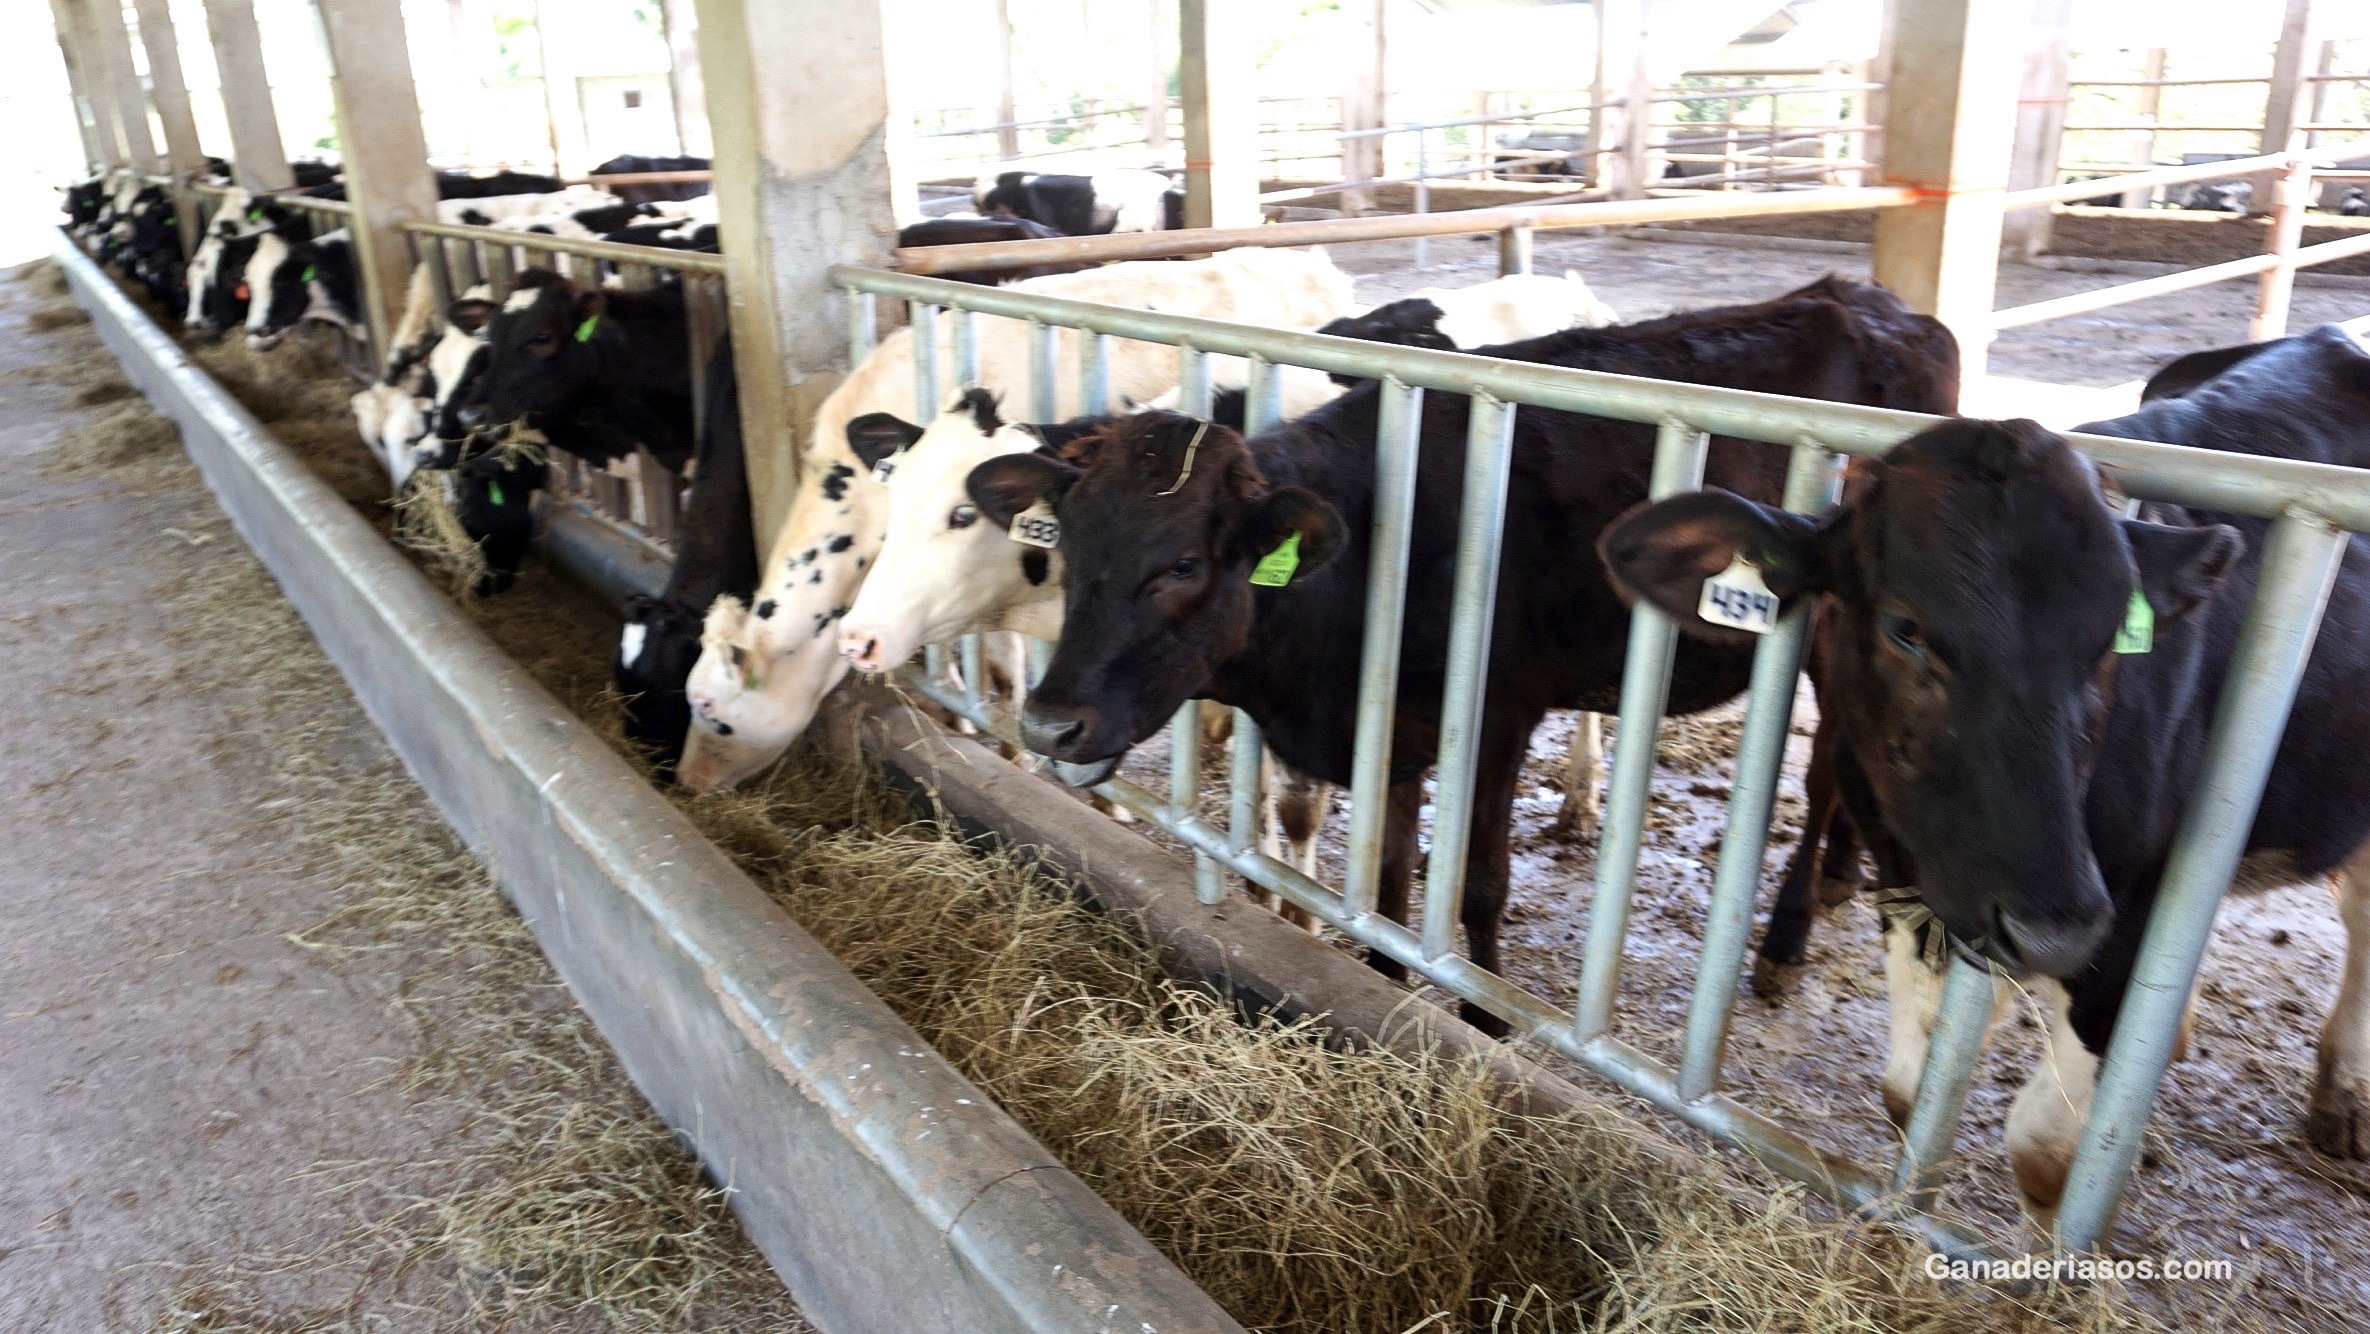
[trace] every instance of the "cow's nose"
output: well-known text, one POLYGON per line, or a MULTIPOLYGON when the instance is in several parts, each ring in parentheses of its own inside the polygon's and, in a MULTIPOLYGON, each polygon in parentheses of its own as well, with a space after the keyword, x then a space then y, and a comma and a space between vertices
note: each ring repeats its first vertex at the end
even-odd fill
POLYGON ((2086 920, 2052 919, 2025 919, 2003 911, 1997 917, 1998 934, 2005 948, 2003 961, 2022 972, 2060 979, 2071 977, 2087 964, 2112 926, 2111 916, 2105 915, 2086 920))
POLYGON ((1021 721, 1021 740, 1031 751, 1056 759, 1073 759, 1075 749, 1088 733, 1093 719, 1093 710, 1089 706, 1049 702, 1033 697, 1024 708, 1021 721))
POLYGON ((484 404, 472 404, 460 408, 457 413, 457 419, 463 427, 473 430, 481 429, 491 424, 491 414, 484 404))
POLYGON ((838 646, 839 652, 859 670, 873 673, 882 670, 880 659, 880 640, 878 634, 862 629, 852 629, 842 634, 838 646))

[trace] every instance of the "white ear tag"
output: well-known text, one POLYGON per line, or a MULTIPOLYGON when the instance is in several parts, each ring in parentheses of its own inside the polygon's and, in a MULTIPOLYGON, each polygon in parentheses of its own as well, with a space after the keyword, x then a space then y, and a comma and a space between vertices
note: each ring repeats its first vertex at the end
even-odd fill
POLYGON ((1042 498, 1034 504, 1014 517, 1009 528, 1009 538, 1015 542, 1040 548, 1051 549, 1057 547, 1060 536, 1060 524, 1050 501, 1042 498))
POLYGON ((895 464, 893 456, 884 458, 873 467, 870 476, 872 481, 877 484, 887 485, 895 469, 895 464))
POLYGON ((1769 634, 1775 629, 1780 606, 1779 598, 1768 589, 1758 567, 1746 562, 1740 554, 1719 574, 1705 581, 1698 609, 1699 617, 1709 623, 1742 630, 1755 634, 1769 634))

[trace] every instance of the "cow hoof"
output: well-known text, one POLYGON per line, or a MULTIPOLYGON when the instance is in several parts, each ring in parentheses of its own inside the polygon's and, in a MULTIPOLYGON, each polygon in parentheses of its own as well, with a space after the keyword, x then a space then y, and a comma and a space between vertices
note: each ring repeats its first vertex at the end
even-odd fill
POLYGON ((1581 813, 1566 810, 1559 813, 1546 832, 1550 839, 1563 842, 1581 842, 1595 836, 1599 822, 1593 813, 1581 813))
POLYGON ((1821 876, 1817 892, 1821 907, 1834 908, 1850 902, 1868 888, 1867 882, 1821 876))
POLYGON ((1511 1028, 1507 1021, 1469 1002, 1461 1002, 1460 1007, 1460 1017, 1468 1024, 1493 1039, 1505 1039, 1510 1035, 1511 1028))
POLYGON ((2321 1153, 2340 1159, 2370 1159, 2370 1098, 2360 1086, 2349 1087, 2324 1081, 2316 1087, 2308 1105, 2305 1128, 2308 1140, 2321 1153))
POLYGON ((1757 955, 1751 977, 1751 987, 1757 997, 1772 1004, 1781 1003, 1798 989, 1801 978, 1806 970, 1804 965, 1799 963, 1781 963, 1757 955))

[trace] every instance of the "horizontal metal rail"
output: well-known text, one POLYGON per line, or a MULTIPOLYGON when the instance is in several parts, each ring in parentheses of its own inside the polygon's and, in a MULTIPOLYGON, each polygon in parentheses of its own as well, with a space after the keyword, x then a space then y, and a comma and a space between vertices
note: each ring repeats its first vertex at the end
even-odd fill
POLYGON ((1543 230, 1609 225, 1652 224, 1707 218, 1853 211, 1904 206, 1917 202, 1917 191, 1902 187, 1861 187, 1710 199, 1660 199, 1493 207, 1446 213, 1349 218, 1226 229, 1200 229, 899 249, 893 255, 900 272, 918 275, 1082 261, 1101 261, 1197 255, 1246 246, 1283 247, 1496 232, 1515 226, 1543 230))
POLYGON ((2266 253, 1997 311, 1990 318, 1994 330, 2021 327, 2156 297, 2283 268, 2302 269, 2370 253, 2370 234, 2303 247, 2287 255, 2266 253))
POLYGON ((719 275, 725 272, 723 256, 668 248, 572 238, 480 226, 408 220, 400 225, 407 234, 519 247, 549 253, 574 255, 621 264, 637 264, 719 275))

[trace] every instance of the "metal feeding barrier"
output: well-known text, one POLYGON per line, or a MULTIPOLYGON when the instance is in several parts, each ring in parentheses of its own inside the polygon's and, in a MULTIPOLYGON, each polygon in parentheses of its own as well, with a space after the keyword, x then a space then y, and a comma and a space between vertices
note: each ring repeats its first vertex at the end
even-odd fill
MULTIPOLYGON (((706 368, 728 323, 724 260, 719 255, 468 225, 413 221, 402 224, 417 262, 425 265, 439 310, 475 285, 486 285, 500 301, 516 289, 519 272, 546 256, 552 269, 580 284, 597 286, 610 279, 629 291, 659 284, 661 271, 674 273, 684 294, 696 437, 711 407, 705 400, 706 368)), ((555 451, 549 488, 555 501, 573 504, 662 547, 670 547, 681 518, 684 479, 662 467, 647 449, 637 449, 628 468, 616 472, 595 467, 555 451)))
MULTIPOLYGON (((1529 405, 1657 426, 1651 497, 1699 488, 1711 434, 1765 441, 1793 451, 1783 503, 1806 514, 1833 503, 1843 455, 1876 455, 1940 419, 1921 415, 1283 331, 842 266, 830 277, 852 294, 852 354, 870 352, 878 297, 907 300, 916 334, 918 401, 935 405, 976 372, 980 314, 1029 322, 1031 421, 1056 417, 1056 326, 1080 331, 1085 410, 1107 409, 1112 337, 1176 346, 1185 411, 1208 413, 1211 354, 1249 358, 1248 426, 1255 433, 1279 421, 1279 366, 1301 366, 1380 380, 1376 494, 1343 883, 1323 884, 1256 850, 1257 726, 1237 712, 1225 826, 1198 814, 1199 702, 1187 702, 1171 724, 1172 787, 1165 796, 1116 777, 1095 790, 1191 848, 1204 901, 1222 897, 1224 872, 1258 885, 1703 1131, 1738 1146, 1841 1206, 1891 1223, 1954 1255, 1987 1255, 1984 1241, 1933 1213, 1993 1000, 1987 969, 1953 961, 1901 1153, 1889 1167, 1851 1161, 1748 1105, 1749 1090, 1723 1090, 1722 1064, 1753 920, 1810 610, 1798 605, 1757 648, 1726 824, 1679 1061, 1669 1064, 1615 1035, 1619 977, 1676 632, 1670 617, 1642 604, 1633 613, 1620 701, 1621 738, 1610 775, 1576 1006, 1566 1010, 1460 955, 1456 942, 1516 408, 1529 405), (1471 396, 1428 879, 1421 922, 1405 927, 1376 912, 1389 748, 1398 678, 1423 393, 1471 396), (936 328, 951 308, 953 364, 940 370, 936 328)), ((2241 854, 2348 533, 2370 531, 2370 477, 2357 470, 2072 434, 2127 495, 2274 520, 2261 574, 2210 733, 2199 789, 2184 818, 2062 1202, 2058 1238, 2068 1250, 2094 1249, 2105 1237, 2131 1172, 2220 898, 2241 854)), ((916 690, 1010 743, 1019 739, 1012 719, 982 697, 973 635, 960 688, 942 676, 942 651, 906 678, 916 690)))

